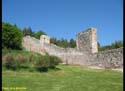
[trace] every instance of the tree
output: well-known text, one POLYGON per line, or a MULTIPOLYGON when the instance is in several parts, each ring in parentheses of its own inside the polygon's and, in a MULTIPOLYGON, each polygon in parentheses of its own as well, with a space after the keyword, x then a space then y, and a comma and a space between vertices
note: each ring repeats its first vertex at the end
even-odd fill
POLYGON ((69 47, 74 48, 76 47, 76 41, 74 39, 70 39, 69 46, 69 47))
POLYGON ((97 45, 99 52, 101 49, 100 50, 101 46, 99 42, 97 42, 97 45))
POLYGON ((37 31, 36 33, 34 33, 33 37, 34 37, 38 39, 40 39, 40 36, 43 35, 48 35, 46 33, 41 30, 37 31))
POLYGON ((98 49, 100 47, 100 43, 98 41, 97 46, 98 44, 98 49))
POLYGON ((65 48, 67 48, 69 44, 67 40, 68 39, 63 39, 62 41, 64 49, 65 48))
POLYGON ((74 39, 70 39, 70 41, 69 43, 67 39, 63 39, 63 38, 59 40, 57 40, 57 39, 53 37, 53 38, 50 39, 50 43, 56 44, 58 46, 65 48, 70 47, 71 48, 75 48, 76 46, 76 41, 74 39))
POLYGON ((123 47, 123 41, 119 40, 120 41, 115 41, 113 44, 112 42, 112 46, 111 44, 112 48, 118 48, 123 47))
POLYGON ((16 26, 14 25, 10 25, 12 24, 2 22, 2 48, 6 48, 17 49, 21 49, 22 39, 22 33, 20 29, 16 26))
POLYGON ((116 41, 110 45, 102 46, 99 47, 99 51, 109 50, 118 48, 123 47, 123 41, 119 40, 120 41, 116 41))
POLYGON ((18 27, 16 26, 18 25, 14 24, 15 27, 18 27))
POLYGON ((32 36, 33 36, 33 33, 31 27, 27 27, 29 28, 24 28, 23 31, 23 36, 29 36, 27 35, 32 36))
POLYGON ((67 40, 62 38, 61 40, 57 40, 57 46, 64 47, 62 48, 67 48, 68 46, 68 41, 67 40))
POLYGON ((50 43, 52 43, 56 45, 57 45, 57 39, 53 37, 53 38, 50 39, 50 43))

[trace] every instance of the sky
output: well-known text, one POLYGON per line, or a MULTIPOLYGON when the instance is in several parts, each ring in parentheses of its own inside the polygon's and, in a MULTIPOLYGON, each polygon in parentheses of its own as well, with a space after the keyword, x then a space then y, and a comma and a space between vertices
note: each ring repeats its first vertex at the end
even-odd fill
POLYGON ((21 30, 25 27, 31 27, 32 31, 37 32, 35 31, 41 30, 47 33, 48 36, 53 37, 57 37, 55 38, 60 39, 62 38, 70 40, 72 38, 76 39, 76 34, 89 28, 93 27, 97 29, 97 37, 98 41, 102 46, 111 44, 112 43, 117 40, 123 40, 123 0, 2 0, 2 21, 4 22, 8 22, 12 24, 16 24, 21 30))

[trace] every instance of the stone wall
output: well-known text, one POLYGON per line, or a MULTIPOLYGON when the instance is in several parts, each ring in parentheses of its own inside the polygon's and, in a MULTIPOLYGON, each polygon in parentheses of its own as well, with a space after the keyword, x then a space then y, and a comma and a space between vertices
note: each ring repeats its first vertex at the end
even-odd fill
POLYGON ((40 39, 40 40, 34 38, 29 36, 24 37, 23 40, 22 44, 24 48, 28 51, 33 51, 44 55, 45 54, 47 53, 51 55, 57 56, 62 59, 63 63, 70 64, 75 64, 85 66, 97 66, 101 68, 114 68, 112 69, 118 68, 122 68, 123 66, 123 48, 114 49, 106 51, 98 52, 97 43, 97 38, 96 29, 94 28, 89 28, 89 29, 85 31, 78 34, 77 37, 76 41, 77 45, 77 48, 62 48, 53 44, 50 43, 50 38, 48 36, 42 35, 40 39))
POLYGON ((27 36, 23 38, 23 40, 22 44, 24 48, 28 51, 33 51, 44 55, 45 53, 49 53, 47 54, 57 56, 62 59, 63 63, 70 64, 75 64, 82 65, 86 66, 88 61, 86 60, 89 60, 88 55, 87 53, 80 51, 76 48, 62 48, 55 45, 54 44, 50 44, 45 42, 44 43, 39 40, 29 36, 27 36))
POLYGON ((97 43, 97 38, 96 29, 94 28, 90 28, 85 31, 83 31, 77 34, 76 45, 77 45, 77 49, 83 51, 83 52, 94 53, 98 52, 97 43))
POLYGON ((92 54, 91 59, 89 60, 90 62, 89 61, 90 64, 89 65, 97 66, 103 68, 115 69, 116 68, 123 68, 123 48, 120 48, 116 49, 108 50, 96 53, 92 54))
POLYGON ((43 44, 45 43, 50 44, 50 37, 45 35, 41 35, 40 38, 40 43, 43 44))
POLYGON ((87 61, 85 61, 89 59, 88 58, 87 54, 80 51, 75 48, 62 48, 57 46, 53 44, 46 44, 45 42, 44 46, 43 46, 47 53, 49 53, 51 55, 57 56, 61 58, 63 62, 63 63, 70 64, 86 65, 87 65, 87 61))
POLYGON ((45 48, 43 48, 41 43, 39 42, 41 41, 33 37, 27 36, 25 37, 23 37, 23 39, 22 44, 25 49, 25 50, 30 51, 36 52, 41 54, 45 54, 46 50, 43 49, 45 48))

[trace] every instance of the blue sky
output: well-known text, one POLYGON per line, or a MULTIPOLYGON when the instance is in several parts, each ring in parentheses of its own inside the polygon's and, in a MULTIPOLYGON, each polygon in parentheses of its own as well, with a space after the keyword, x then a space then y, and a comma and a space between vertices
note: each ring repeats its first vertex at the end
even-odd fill
POLYGON ((31 27, 33 31, 43 30, 45 32, 51 37, 55 37, 58 39, 64 38, 67 39, 76 38, 76 34, 87 29, 88 28, 93 27, 97 28, 98 40, 101 45, 106 45, 110 44, 116 40, 123 40, 123 1, 121 0, 2 0, 2 21, 11 23, 12 24, 16 24, 19 28, 23 29, 25 27, 31 27))

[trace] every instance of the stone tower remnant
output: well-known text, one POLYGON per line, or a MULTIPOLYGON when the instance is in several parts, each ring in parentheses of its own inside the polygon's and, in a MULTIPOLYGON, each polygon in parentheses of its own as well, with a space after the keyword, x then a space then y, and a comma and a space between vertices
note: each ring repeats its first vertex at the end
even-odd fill
POLYGON ((90 28, 85 31, 81 31, 83 32, 78 33, 76 41, 77 49, 81 51, 90 53, 94 53, 98 52, 97 41, 97 37, 96 28, 90 28))
POLYGON ((40 38, 40 42, 43 46, 44 43, 49 44, 50 44, 50 37, 46 35, 41 35, 40 38))

